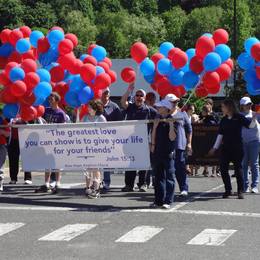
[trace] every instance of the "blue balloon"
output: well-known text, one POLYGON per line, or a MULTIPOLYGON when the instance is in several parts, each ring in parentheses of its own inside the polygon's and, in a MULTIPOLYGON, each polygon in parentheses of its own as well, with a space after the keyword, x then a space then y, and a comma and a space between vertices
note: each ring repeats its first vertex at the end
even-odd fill
POLYGON ((96 76, 100 74, 105 73, 105 72, 104 68, 100 66, 96 66, 96 76))
POLYGON ((37 73, 40 78, 40 82, 50 82, 51 78, 51 76, 48 70, 44 69, 37 69, 36 73, 37 73))
POLYGON ((259 42, 259 41, 258 39, 254 37, 251 37, 247 39, 244 43, 244 47, 246 51, 250 56, 251 54, 251 49, 254 44, 259 42))
POLYGON ((25 73, 23 69, 19 67, 15 67, 11 69, 9 75, 10 80, 13 82, 15 82, 17 80, 23 80, 25 76, 25 73))
POLYGON ((16 44, 16 49, 18 53, 23 54, 29 51, 31 46, 29 41, 26 39, 19 39, 16 44))
POLYGON ((238 64, 240 67, 241 68, 245 70, 249 69, 254 67, 255 62, 254 60, 248 53, 244 52, 239 55, 237 60, 238 64))
POLYGON ((244 80, 248 83, 253 83, 257 78, 256 71, 253 69, 249 69, 247 70, 246 70, 243 76, 244 80))
POLYGON ((168 78, 172 85, 173 85, 177 86, 182 85, 183 81, 184 72, 181 70, 174 70, 169 74, 168 78))
POLYGON ((153 61, 148 58, 144 59, 140 65, 140 70, 143 74, 144 76, 148 76, 154 74, 155 70, 155 65, 153 61))
POLYGON ((197 84, 199 81, 199 76, 195 73, 193 71, 190 71, 186 72, 183 76, 183 83, 185 87, 186 90, 190 90, 194 88, 197 84))
POLYGON ((41 65, 45 68, 49 66, 51 63, 56 62, 59 56, 58 48, 54 46, 51 46, 47 52, 43 53, 42 52, 39 56, 39 61, 41 65))
POLYGON ((190 62, 191 58, 195 56, 195 49, 193 48, 191 48, 187 50, 186 53, 188 57, 188 62, 190 62))
POLYGON ((15 118, 19 110, 19 106, 16 104, 6 104, 5 106, 4 104, 3 110, 3 114, 5 118, 10 118, 8 119, 15 118))
POLYGON ((84 59, 88 56, 90 55, 86 54, 82 54, 79 59, 82 61, 84 61, 84 59))
POLYGON ((221 64, 221 58, 218 54, 214 52, 211 52, 207 54, 203 61, 203 64, 205 71, 213 71, 217 69, 221 64))
POLYGON ((7 57, 11 55, 11 54, 14 50, 13 46, 11 44, 7 43, 0 46, 0 56, 3 57, 7 57))
POLYGON ((78 98, 81 103, 82 104, 86 104, 94 97, 94 93, 90 87, 87 86, 83 88, 78 94, 78 98))
POLYGON ((221 61, 222 63, 229 59, 231 56, 231 51, 229 47, 225 44, 221 44, 217 45, 214 51, 215 52, 221 57, 221 61))
POLYGON ((214 36, 210 33, 205 33, 201 36, 206 36, 210 38, 212 38, 214 36))
POLYGON ((35 103, 34 101, 33 106, 37 106, 42 105, 45 101, 46 99, 42 97, 38 97, 40 98, 36 98, 35 103))
POLYGON ((52 87, 51 86, 48 82, 41 82, 34 88, 33 92, 36 97, 36 99, 40 98, 45 99, 50 95, 52 91, 52 87))
POLYGON ((62 31, 58 30, 53 30, 49 32, 47 36, 49 42, 51 46, 58 46, 59 42, 64 39, 64 33, 62 31))
POLYGON ((184 67, 180 68, 184 73, 190 70, 189 65, 189 63, 186 63, 186 65, 184 67))
POLYGON ((75 92, 80 92, 86 85, 82 79, 81 79, 80 75, 75 75, 77 76, 74 76, 70 84, 70 91, 75 92))
POLYGON ((159 50, 159 52, 165 56, 166 57, 168 57, 168 54, 170 50, 174 48, 174 45, 170 42, 164 42, 160 45, 159 50))
POLYGON ((162 75, 167 75, 172 69, 171 61, 167 58, 163 58, 159 60, 157 64, 157 68, 158 72, 162 75))
POLYGON ((100 46, 95 46, 97 47, 93 48, 93 51, 92 49, 91 55, 95 57, 98 62, 103 61, 107 54, 106 49, 104 47, 100 46))
POLYGON ((36 31, 38 30, 34 31, 33 31, 30 35, 29 39, 32 46, 36 48, 37 48, 37 44, 39 39, 44 37, 44 34, 40 31, 36 31))
POLYGON ((154 74, 146 76, 144 76, 144 80, 148 83, 150 84, 154 83, 155 72, 154 74))
POLYGON ((253 87, 251 84, 247 84, 246 87, 247 91, 251 96, 255 96, 260 94, 260 91, 257 92, 253 87))
POLYGON ((74 108, 76 108, 80 106, 81 104, 81 103, 78 98, 78 94, 77 92, 69 91, 65 94, 65 100, 68 105, 74 108))

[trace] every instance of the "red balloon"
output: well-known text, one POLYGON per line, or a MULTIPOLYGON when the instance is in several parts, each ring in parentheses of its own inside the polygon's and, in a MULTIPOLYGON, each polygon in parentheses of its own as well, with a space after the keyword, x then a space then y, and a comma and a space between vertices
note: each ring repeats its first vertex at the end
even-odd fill
POLYGON ((111 84, 115 82, 116 82, 117 78, 117 75, 115 71, 111 70, 109 70, 107 74, 110 76, 111 80, 111 84))
POLYGON ((14 62, 21 63, 22 59, 22 55, 15 51, 11 52, 13 53, 8 57, 8 62, 14 62))
POLYGON ((209 52, 213 52, 215 48, 215 43, 213 39, 207 36, 202 36, 197 40, 196 45, 196 55, 200 57, 200 58, 204 58, 209 52))
POLYGON ((94 99, 100 99, 102 95, 102 90, 94 87, 93 89, 94 93, 94 99))
POLYGON ((220 81, 224 81, 229 79, 228 78, 231 76, 231 69, 227 64, 223 63, 224 64, 221 64, 219 68, 216 71, 218 74, 220 78, 220 81))
POLYGON ((90 82, 95 79, 96 75, 96 67, 94 65, 90 64, 84 64, 81 68, 80 73, 81 77, 86 84, 92 83, 90 82))
POLYGON ((13 30, 7 29, 5 29, 1 31, 0 38, 2 43, 4 44, 9 42, 9 38, 12 31, 13 30))
POLYGON ((91 55, 92 51, 97 45, 95 44, 90 44, 87 50, 87 54, 91 55))
POLYGON ((35 60, 37 57, 37 53, 34 51, 37 49, 32 49, 30 50, 26 53, 22 54, 22 59, 30 59, 35 60))
POLYGON ((160 53, 156 53, 151 56, 151 60, 154 62, 155 66, 156 66, 159 60, 165 57, 164 56, 164 55, 160 53))
POLYGON ((206 88, 208 88, 208 89, 217 85, 219 85, 220 81, 220 78, 217 72, 206 72, 203 77, 203 83, 206 88))
POLYGON ((148 49, 146 45, 144 43, 140 42, 138 42, 134 43, 131 47, 130 51, 131 53, 131 57, 138 63, 140 63, 147 57, 148 53, 148 49))
POLYGON ((31 29, 27 26, 23 26, 19 28, 22 33, 23 33, 23 37, 26 38, 28 38, 29 37, 31 33, 31 29))
POLYGON ((258 79, 260 79, 260 66, 256 66, 256 74, 258 79))
POLYGON ((169 81, 166 77, 162 77, 153 84, 155 89, 157 89, 158 94, 163 98, 168 94, 169 94, 173 87, 171 85, 169 81))
POLYGON ((109 87, 110 83, 111 85, 111 80, 110 76, 106 73, 101 73, 103 74, 100 74, 96 77, 95 82, 94 84, 97 89, 104 89, 108 87, 109 87))
POLYGON ((89 63, 94 65, 97 66, 97 60, 92 56, 90 55, 86 57, 83 61, 84 65, 85 64, 89 63))
POLYGON ((87 104, 81 105, 79 117, 81 121, 82 119, 86 114, 87 116, 88 110, 88 105, 87 104))
POLYGON ((76 35, 72 33, 68 33, 65 35, 65 39, 69 39, 73 44, 73 48, 75 48, 78 44, 78 39, 76 35))
POLYGON ((20 111, 21 120, 22 119, 25 121, 29 121, 33 120, 37 118, 37 112, 36 108, 35 108, 32 106, 22 105, 20 111))
POLYGON ((65 55, 59 57, 57 62, 61 65, 62 68, 67 70, 68 69, 75 64, 74 63, 74 62, 76 58, 74 54, 75 53, 70 52, 72 53, 69 53, 65 55))
POLYGON ((40 106, 36 106, 35 108, 37 112, 37 118, 40 117, 42 117, 44 115, 45 111, 45 107, 42 105, 38 105, 40 106))
POLYGON ((5 57, 0 57, 0 68, 2 71, 5 67, 8 61, 9 60, 5 57))
POLYGON ((19 80, 15 81, 12 85, 11 83, 10 90, 12 95, 16 97, 20 97, 24 95, 26 93, 27 89, 26 85, 23 81, 19 80))
POLYGON ((207 97, 208 93, 208 91, 202 83, 200 85, 199 84, 195 90, 195 95, 198 97, 207 97))
POLYGON ((37 69, 37 63, 32 59, 26 59, 24 60, 23 60, 21 64, 21 68, 25 71, 25 73, 31 72, 35 72, 37 69))
POLYGON ((7 64, 5 68, 5 71, 6 75, 9 75, 11 69, 15 67, 18 67, 20 65, 16 62, 11 62, 7 63, 7 64))
POLYGON ((108 64, 109 68, 113 67, 112 66, 112 62, 110 58, 106 57, 105 57, 103 61, 104 62, 108 64))
POLYGON ((191 58, 189 67, 190 67, 191 70, 196 73, 199 74, 204 70, 202 58, 201 60, 198 56, 195 56, 191 58))
POLYGON ((57 30, 58 30, 64 33, 64 32, 63 28, 62 28, 58 26, 53 26, 50 30, 50 31, 57 30))
POLYGON ((218 30, 214 31, 213 35, 213 39, 215 43, 215 45, 222 44, 226 44, 228 42, 229 38, 228 32, 226 30, 222 29, 216 29, 218 30))
POLYGON ((63 39, 62 42, 61 40, 58 46, 59 53, 62 55, 64 55, 71 52, 72 51, 74 46, 73 47, 73 42, 71 40, 67 39, 63 39))
POLYGON ((251 55, 256 61, 260 61, 260 42, 256 43, 252 46, 251 51, 251 55))
POLYGON ((10 90, 10 87, 8 86, 6 87, 2 90, 2 91, 1 95, 3 103, 17 103, 17 98, 14 96, 12 94, 10 90))
POLYGON ((172 60, 173 56, 180 51, 183 51, 179 48, 172 48, 168 53, 168 57, 171 61, 172 60))
POLYGON ((65 95, 69 90, 69 85, 64 82, 60 82, 58 83, 57 83, 53 89, 54 92, 58 92, 61 96, 65 96, 65 95))
POLYGON ((103 61, 100 62, 99 61, 97 65, 103 68, 105 70, 106 74, 110 69, 109 65, 105 62, 103 61))
POLYGON ((45 37, 41 38, 37 41, 37 49, 40 53, 44 53, 48 51, 50 47, 50 45, 48 39, 45 37))
POLYGON ((50 70, 51 80, 51 81, 55 83, 59 82, 63 80, 65 75, 64 69, 60 66, 56 66, 54 67, 50 70))
POLYGON ((220 90, 221 86, 219 84, 214 86, 208 87, 207 86, 207 90, 209 94, 217 94, 220 90))
POLYGON ((83 64, 83 62, 79 59, 75 59, 73 63, 68 69, 71 74, 75 75, 80 73, 81 68, 83 64))
POLYGON ((29 92, 29 94, 40 81, 40 78, 37 73, 33 72, 30 72, 25 75, 24 81, 27 87, 27 92, 29 92))
POLYGON ((36 99, 34 94, 33 93, 29 93, 31 94, 25 95, 19 98, 19 101, 21 105, 28 105, 28 106, 32 105, 35 101, 36 99))
POLYGON ((232 69, 230 70, 232 70, 234 66, 233 60, 229 58, 228 60, 223 63, 226 64, 232 69))
POLYGON ((9 36, 9 42, 14 46, 15 46, 17 41, 22 38, 23 38, 23 33, 19 30, 16 29, 12 31, 9 36))
POLYGON ((7 72, 2 71, 4 72, 0 73, 0 85, 6 86, 7 85, 11 83, 11 82, 8 77, 6 73, 7 72))
POLYGON ((126 82, 127 83, 131 83, 135 81, 136 79, 136 74, 133 68, 129 67, 124 68, 121 72, 121 76, 122 80, 126 82))
POLYGON ((181 67, 185 66, 188 61, 188 57, 186 53, 183 51, 180 51, 176 52, 173 56, 171 61, 172 61, 173 66, 177 69, 181 68, 181 67))

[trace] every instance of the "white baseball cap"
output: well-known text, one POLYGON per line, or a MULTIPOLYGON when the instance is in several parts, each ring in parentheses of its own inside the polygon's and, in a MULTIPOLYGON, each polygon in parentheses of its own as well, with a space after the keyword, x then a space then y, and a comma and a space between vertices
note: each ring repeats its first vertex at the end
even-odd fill
POLYGON ((240 104, 241 105, 245 105, 252 104, 252 102, 250 98, 251 97, 243 97, 242 99, 241 97, 240 104))
POLYGON ((164 99, 160 101, 156 103, 155 102, 155 107, 164 107, 170 110, 172 109, 172 103, 168 100, 164 99))
POLYGON ((144 98, 146 95, 146 94, 145 90, 141 89, 138 89, 138 91, 137 89, 135 93, 139 92, 143 93, 144 98))
POLYGON ((102 94, 106 92, 110 93, 110 89, 108 88, 106 88, 102 90, 102 94))
POLYGON ((167 94, 164 99, 165 100, 172 102, 179 101, 180 100, 176 95, 172 94, 167 94))

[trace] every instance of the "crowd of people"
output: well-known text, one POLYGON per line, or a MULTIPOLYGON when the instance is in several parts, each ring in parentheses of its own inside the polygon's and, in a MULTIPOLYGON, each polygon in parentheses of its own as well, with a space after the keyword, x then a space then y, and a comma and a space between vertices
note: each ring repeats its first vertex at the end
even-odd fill
MULTIPOLYGON (((237 197, 243 200, 245 192, 258 193, 259 171, 259 158, 260 130, 259 125, 260 115, 252 111, 252 100, 248 97, 243 97, 240 101, 240 112, 233 100, 226 99, 221 105, 222 115, 220 116, 213 111, 213 99, 207 99, 199 114, 195 114, 196 108, 193 104, 187 104, 183 107, 179 107, 180 99, 173 94, 166 95, 163 99, 156 101, 156 96, 153 92, 147 93, 142 89, 135 90, 135 86, 133 82, 128 87, 126 92, 121 99, 121 108, 110 99, 110 89, 105 89, 100 100, 89 101, 87 114, 82 117, 81 122, 100 122, 130 120, 153 120, 153 123, 149 123, 147 129, 149 138, 151 165, 151 171, 126 171, 122 192, 133 192, 135 188, 135 181, 137 174, 139 179, 137 185, 140 192, 146 192, 149 187, 154 186, 154 202, 150 207, 162 207, 169 210, 174 200, 175 178, 179 187, 181 196, 188 196, 189 188, 188 175, 198 175, 199 165, 187 165, 187 157, 192 154, 192 124, 202 124, 206 126, 219 125, 219 129, 215 144, 209 152, 209 156, 214 154, 217 150, 221 148, 220 164, 213 167, 211 177, 222 176, 225 190, 222 198, 227 198, 232 195, 232 189, 229 171, 230 161, 234 166, 234 176, 237 180, 237 197), (251 186, 249 182, 249 167, 252 178, 251 186)), ((0 143, 0 190, 3 191, 4 167, 7 154, 9 156, 10 184, 16 184, 19 171, 19 157, 20 153, 17 127, 9 127, 18 124, 26 124, 63 123, 70 122, 69 116, 59 106, 60 96, 54 92, 49 97, 49 105, 46 109, 43 117, 31 122, 25 122, 18 117, 8 121, 1 116, 0 143)), ((101 186, 104 191, 108 191, 111 183, 111 172, 104 169, 102 181, 102 172, 98 169, 90 169, 85 172, 86 184, 85 191, 87 198, 100 198, 101 186)), ((59 192, 61 181, 61 172, 46 172, 44 184, 34 191, 36 192, 50 192, 55 193, 59 192)), ((24 172, 24 178, 25 184, 32 184, 32 176, 30 172, 24 172)), ((209 176, 209 166, 203 166, 203 176, 209 176)))

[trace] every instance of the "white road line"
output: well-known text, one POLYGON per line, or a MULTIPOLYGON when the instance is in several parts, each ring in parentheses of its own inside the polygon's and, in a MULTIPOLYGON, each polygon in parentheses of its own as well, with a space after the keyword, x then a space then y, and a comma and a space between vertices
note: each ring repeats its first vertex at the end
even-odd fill
POLYGON ((146 242, 159 233, 164 229, 162 228, 151 226, 138 226, 133 229, 115 241, 115 242, 134 243, 142 243, 146 242))
POLYGON ((17 229, 25 225, 24 223, 0 223, 0 236, 1 236, 17 229))
POLYGON ((78 236, 92 229, 98 225, 95 224, 75 224, 71 225, 67 225, 44 236, 39 239, 41 241, 69 241, 78 236))
POLYGON ((234 234, 237 230, 229 230, 219 229, 221 230, 215 229, 205 229, 200 233, 188 242, 187 244, 192 245, 198 245, 215 246, 219 246, 223 244, 226 240, 234 234))

